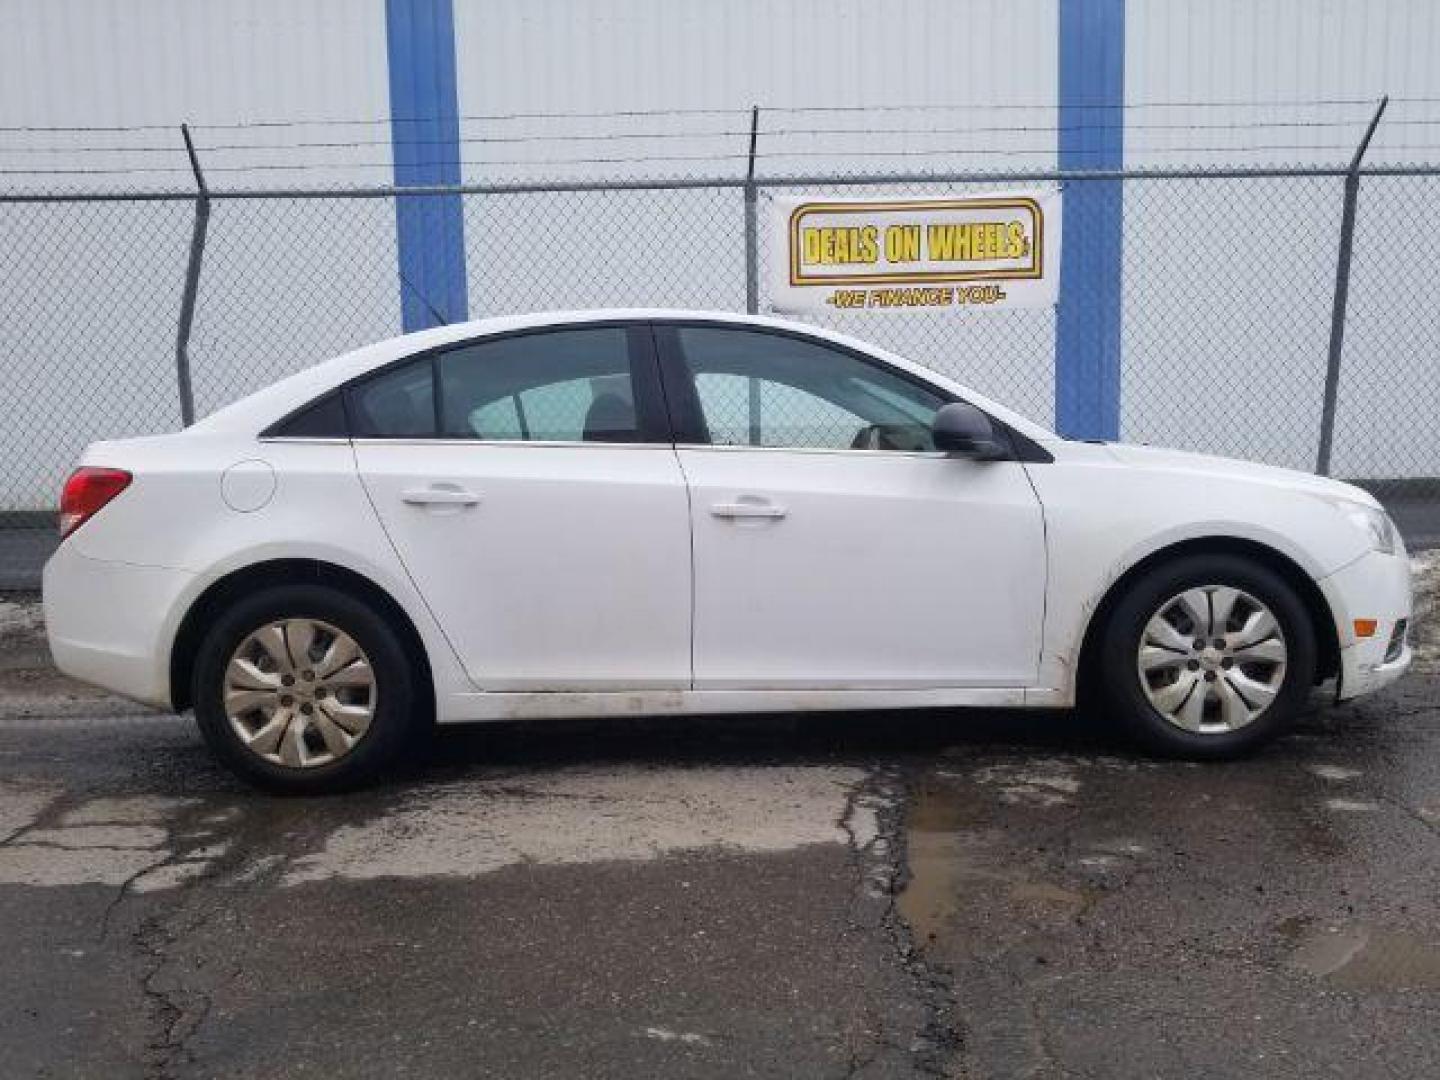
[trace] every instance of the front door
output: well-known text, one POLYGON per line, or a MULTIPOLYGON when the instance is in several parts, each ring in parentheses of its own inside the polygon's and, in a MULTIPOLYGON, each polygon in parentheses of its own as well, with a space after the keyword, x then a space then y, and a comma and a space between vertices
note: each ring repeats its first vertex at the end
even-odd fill
POLYGON ((938 455, 929 440, 930 421, 947 396, 869 357, 798 335, 715 325, 657 326, 679 443, 678 455, 690 488, 694 552, 694 667, 696 688, 867 688, 1012 687, 1032 684, 1037 672, 1045 583, 1045 547, 1040 505, 1019 461, 975 462, 938 455))
POLYGON ((688 687, 690 679, 690 543, 687 493, 665 426, 648 330, 604 325, 485 338, 393 367, 350 390, 348 399, 360 476, 399 556, 478 687, 489 690, 599 690, 688 687))

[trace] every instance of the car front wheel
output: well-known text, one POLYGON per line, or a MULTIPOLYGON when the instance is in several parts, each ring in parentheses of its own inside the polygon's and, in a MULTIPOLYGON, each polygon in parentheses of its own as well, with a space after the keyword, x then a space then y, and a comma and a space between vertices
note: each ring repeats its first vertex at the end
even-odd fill
POLYGON ((361 600, 333 588, 310 584, 266 589, 240 601, 221 614, 204 639, 195 665, 193 697, 199 728, 214 754, 245 779, 268 790, 290 793, 319 793, 349 789, 370 781, 397 757, 413 727, 415 704, 414 675, 405 647, 388 622, 361 600))
POLYGON ((1317 649, 1313 626, 1304 604, 1286 579, 1261 563, 1231 555, 1194 555, 1155 567, 1134 582, 1114 607, 1105 629, 1099 660, 1104 701, 1115 716, 1145 747, 1162 754, 1199 759, 1231 758, 1250 751, 1287 729, 1304 703, 1314 680, 1317 649))

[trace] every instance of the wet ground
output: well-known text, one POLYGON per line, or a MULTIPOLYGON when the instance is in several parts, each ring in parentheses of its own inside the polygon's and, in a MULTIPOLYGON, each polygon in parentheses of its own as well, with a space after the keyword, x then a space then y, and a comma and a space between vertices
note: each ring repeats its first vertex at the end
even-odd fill
POLYGON ((1352 706, 1312 710, 1295 733, 1248 762, 1203 766, 1145 760, 1107 736, 1095 720, 1070 714, 940 713, 511 727, 445 734, 426 759, 380 790, 327 800, 281 800, 250 793, 212 766, 188 720, 149 713, 68 683, 46 666, 29 606, 0 606, 0 1076, 978 1077, 1433 1077, 1440 1062, 1440 664, 1430 623, 1425 666, 1392 691, 1352 706))

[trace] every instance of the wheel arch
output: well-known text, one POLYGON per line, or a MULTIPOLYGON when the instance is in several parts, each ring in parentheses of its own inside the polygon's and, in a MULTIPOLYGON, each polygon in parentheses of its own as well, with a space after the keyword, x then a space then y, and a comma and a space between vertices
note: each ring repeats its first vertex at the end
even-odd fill
POLYGON ((178 712, 191 706, 193 674, 199 648, 215 613, 234 597, 268 587, 320 582, 372 605, 399 634, 416 668, 421 696, 430 715, 434 716, 434 681, 429 656, 421 636, 407 612, 385 589, 356 571, 323 560, 304 558, 281 558, 252 563, 229 572, 209 585, 190 605, 177 630, 170 653, 169 683, 172 706, 178 712))
POLYGON ((1077 677, 1077 691, 1084 697, 1087 680, 1094 679, 1096 671, 1095 654, 1105 627, 1116 604, 1133 582, 1157 566, 1183 557, 1206 554, 1228 554, 1252 559, 1277 573, 1293 587, 1304 605, 1312 623, 1318 651, 1316 677, 1319 682, 1339 672, 1339 642, 1337 626, 1329 604, 1314 578, 1295 560, 1276 548, 1255 540, 1230 536, 1208 536, 1182 540, 1157 549, 1136 562, 1110 584, 1088 620, 1082 640, 1077 677))

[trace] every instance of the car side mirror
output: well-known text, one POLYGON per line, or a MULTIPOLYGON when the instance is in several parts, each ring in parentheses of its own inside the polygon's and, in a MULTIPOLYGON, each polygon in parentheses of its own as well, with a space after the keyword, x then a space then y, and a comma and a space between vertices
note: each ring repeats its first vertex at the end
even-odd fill
POLYGON ((944 453, 980 461, 995 460, 1009 457, 1009 452, 988 416, 976 407, 966 402, 952 402, 941 407, 936 413, 932 422, 932 436, 935 449, 944 453))

